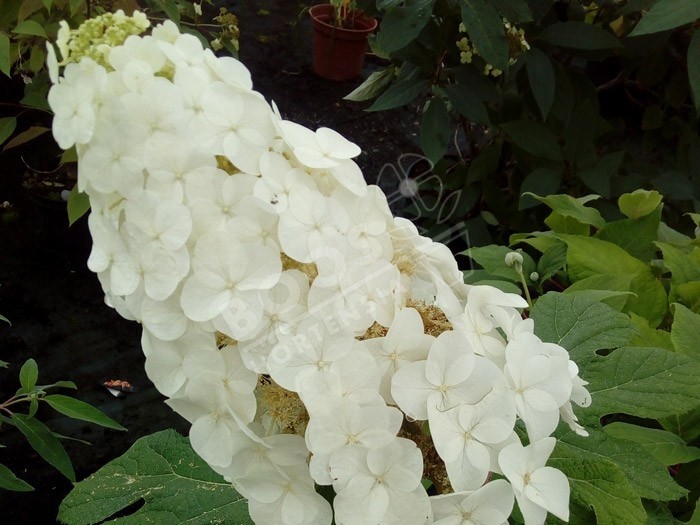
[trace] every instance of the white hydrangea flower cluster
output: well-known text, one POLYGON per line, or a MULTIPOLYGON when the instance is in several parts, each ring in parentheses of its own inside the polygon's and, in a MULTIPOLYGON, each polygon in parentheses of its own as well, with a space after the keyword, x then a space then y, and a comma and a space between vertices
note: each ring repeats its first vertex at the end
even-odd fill
POLYGON ((190 440, 194 450, 248 499, 251 518, 258 524, 426 524, 502 524, 509 518, 516 497, 527 524, 543 524, 547 511, 567 520, 569 489, 565 474, 545 465, 556 442, 551 436, 561 418, 580 434, 570 402, 585 406, 591 400, 566 350, 535 337, 532 320, 522 319, 523 298, 486 286, 467 287, 449 249, 419 235, 410 221, 393 217, 379 187, 367 185, 354 159, 361 149, 328 127, 313 131, 284 119, 253 89, 249 71, 234 58, 219 58, 167 21, 147 36, 129 36, 109 50, 104 66, 85 55, 77 62, 68 62, 48 97, 55 114, 53 134, 64 149, 76 145, 79 161, 79 189, 89 194, 92 210, 88 221, 94 244, 87 264, 103 285, 107 303, 143 326, 142 344, 148 375, 173 409, 191 422, 190 440), (335 496, 332 505, 316 491, 322 485, 332 486, 335 496), (518 421, 529 441, 525 447, 514 430, 518 421), (421 480, 432 483, 430 498, 421 480))

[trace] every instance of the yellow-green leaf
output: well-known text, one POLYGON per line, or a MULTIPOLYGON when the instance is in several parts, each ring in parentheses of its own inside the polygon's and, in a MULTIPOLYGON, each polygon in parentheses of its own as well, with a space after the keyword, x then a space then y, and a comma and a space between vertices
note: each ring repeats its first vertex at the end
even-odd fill
POLYGON ((26 20, 19 23, 12 31, 12 33, 29 35, 42 37, 47 38, 45 30, 39 23, 34 20, 26 20))

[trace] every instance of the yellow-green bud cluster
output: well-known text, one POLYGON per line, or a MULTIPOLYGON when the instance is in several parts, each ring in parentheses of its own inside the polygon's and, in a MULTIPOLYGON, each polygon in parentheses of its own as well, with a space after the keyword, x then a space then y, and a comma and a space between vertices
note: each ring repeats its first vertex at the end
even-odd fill
MULTIPOLYGON (((505 19, 503 20, 509 52, 509 65, 515 64, 519 55, 524 51, 529 50, 530 46, 525 38, 525 34, 523 30, 516 27, 505 19)), ((457 47, 460 51, 460 63, 467 64, 472 62, 474 56, 479 54, 476 48, 469 40, 466 36, 456 42, 457 47)), ((483 74, 495 77, 502 75, 503 71, 487 63, 484 67, 483 74)), ((466 28, 463 23, 459 23, 459 30, 462 34, 466 32, 466 28)))
POLYGON ((132 16, 126 16, 122 9, 114 13, 107 13, 87 20, 75 30, 70 30, 65 22, 61 23, 56 43, 62 55, 62 65, 71 62, 79 62, 83 57, 87 57, 109 69, 110 69, 107 59, 110 49, 123 44, 129 36, 141 34, 151 25, 145 14, 135 11, 132 16))

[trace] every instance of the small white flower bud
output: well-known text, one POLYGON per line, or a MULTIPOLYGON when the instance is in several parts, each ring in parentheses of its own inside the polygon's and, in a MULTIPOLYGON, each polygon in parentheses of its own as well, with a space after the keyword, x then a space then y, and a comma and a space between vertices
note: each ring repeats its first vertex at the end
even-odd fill
POLYGON ((510 267, 514 267, 516 264, 521 266, 523 262, 523 257, 519 252, 513 251, 506 254, 505 258, 505 262, 506 266, 510 267))
POLYGON ((538 272, 532 272, 529 277, 532 282, 536 282, 538 281, 540 277, 538 272))

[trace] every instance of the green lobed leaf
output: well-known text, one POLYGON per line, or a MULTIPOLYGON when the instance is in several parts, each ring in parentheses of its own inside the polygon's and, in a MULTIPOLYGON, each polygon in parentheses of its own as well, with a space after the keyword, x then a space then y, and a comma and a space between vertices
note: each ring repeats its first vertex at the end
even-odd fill
POLYGON ((450 139, 451 125, 446 105, 442 97, 435 97, 430 100, 423 112, 420 127, 420 144, 427 158, 434 165, 443 157, 447 150, 450 139))
POLYGON ((529 83, 543 120, 546 120, 548 114, 554 100, 556 81, 554 69, 547 55, 537 48, 533 46, 526 55, 526 65, 529 83))
POLYGON ((427 81, 420 79, 410 79, 397 82, 389 87, 366 111, 370 112, 390 109, 402 106, 414 100, 427 86, 427 81))
POLYGON ((391 53, 400 50, 417 38, 432 16, 432 6, 435 0, 409 0, 402 6, 395 6, 388 8, 382 19, 377 36, 377 44, 385 53, 391 53))
POLYGON ((665 330, 655 329, 650 327, 647 320, 642 317, 632 313, 629 314, 633 325, 639 334, 631 339, 629 343, 630 346, 651 347, 663 348, 671 351, 675 350, 672 342, 670 333, 665 330))
POLYGON ((562 170, 547 168, 537 168, 525 176, 520 188, 519 210, 531 208, 539 204, 538 201, 531 195, 548 195, 556 193, 560 186, 562 175, 562 170))
POLYGON ((19 373, 19 379, 23 392, 28 393, 35 387, 38 377, 38 366, 36 362, 33 358, 29 358, 22 366, 19 373))
MULTIPOLYGON (((9 36, 3 32, 0 32, 0 71, 8 77, 11 77, 10 45, 9 36)), ((2 141, 0 139, 0 144, 2 141)))
POLYGON ((513 142, 525 151, 537 157, 557 161, 562 160, 561 150, 557 140, 553 133, 543 125, 532 121, 522 120, 508 122, 500 126, 510 137, 513 142))
POLYGON ((624 219, 607 223, 594 237, 618 245, 632 256, 648 263, 656 257, 656 248, 654 244, 658 236, 658 230, 663 206, 659 205, 654 211, 636 218, 624 219))
POLYGON ((684 414, 666 417, 659 420, 663 428, 679 436, 686 442, 693 442, 700 437, 700 407, 684 414))
POLYGON ((606 356, 596 356, 588 362, 580 375, 590 382, 587 387, 593 398, 591 406, 586 409, 585 413, 599 416, 621 413, 639 417, 655 419, 684 413, 700 406, 700 399, 697 395, 697 379, 700 375, 700 362, 686 356, 660 348, 626 347, 614 351, 606 356))
POLYGON ((89 404, 74 398, 68 396, 57 394, 43 396, 45 397, 41 398, 57 411, 69 417, 93 423, 105 427, 124 431, 127 429, 107 416, 96 408, 89 404))
POLYGON ((672 29, 696 21, 700 16, 700 2, 683 0, 658 0, 649 11, 645 13, 635 28, 630 34, 630 36, 637 36, 649 34, 672 29))
POLYGON ((585 197, 575 198, 565 194, 558 194, 546 196, 541 196, 534 194, 529 194, 534 198, 547 205, 554 211, 563 216, 567 217, 571 217, 583 224, 592 225, 599 229, 605 226, 605 221, 597 210, 593 208, 585 206, 586 203, 600 198, 600 195, 589 195, 585 197))
POLYGON ((369 100, 378 96, 391 82, 395 77, 395 70, 394 66, 390 66, 381 71, 376 71, 370 74, 368 78, 359 86, 342 99, 355 102, 369 100))
POLYGON ((623 194, 618 199, 618 206, 621 212, 631 219, 638 219, 655 211, 662 202, 662 196, 655 190, 650 191, 642 189, 638 189, 633 192, 623 194))
POLYGON ((576 452, 571 450, 571 446, 563 443, 558 443, 547 465, 560 469, 565 473, 569 479, 571 493, 570 497, 572 506, 579 506, 594 510, 597 520, 597 525, 639 524, 646 522, 646 515, 640 499, 619 466, 608 460, 602 460, 586 457, 580 458, 576 452))
POLYGON ((612 33, 601 28, 582 21, 568 21, 564 22, 557 22, 547 27, 539 34, 538 39, 542 40, 549 43, 569 48, 587 50, 599 50, 619 48, 622 47, 620 42, 612 33))
POLYGON ((570 294, 579 292, 592 291, 598 292, 605 291, 611 292, 614 294, 596 299, 603 301, 609 306, 621 312, 627 303, 632 281, 631 276, 625 275, 601 275, 595 274, 572 283, 563 293, 570 294))
POLYGON ((16 117, 4 117, 0 119, 0 144, 4 143, 14 132, 16 128, 17 122, 16 117))
POLYGON ((230 483, 214 472, 192 449, 187 439, 172 430, 165 430, 140 439, 122 456, 112 461, 83 481, 77 483, 60 505, 58 517, 61 522, 70 525, 89 525, 101 522, 114 514, 141 500, 145 502, 136 512, 112 522, 121 525, 129 524, 154 523, 161 525, 178 525, 183 523, 204 525, 218 522, 242 525, 252 525, 252 521, 248 516, 246 500, 235 491, 230 483))
POLYGON ((636 333, 630 322, 629 317, 600 302, 582 297, 570 296, 556 292, 548 292, 537 300, 531 312, 531 316, 535 324, 535 333, 544 341, 558 344, 570 352, 571 358, 579 364, 593 352, 600 349, 614 349, 626 344, 636 333))
POLYGON ((654 243, 660 248, 663 254, 664 264, 671 272, 671 280, 672 284, 677 285, 696 281, 700 281, 700 262, 697 257, 694 257, 684 252, 678 248, 669 244, 661 242, 654 243))
POLYGON ((17 477, 11 470, 4 465, 0 463, 0 489, 24 492, 28 491, 32 491, 35 489, 31 485, 17 477))
POLYGON ((621 469, 638 495, 644 498, 660 501, 671 501, 685 496, 688 491, 673 481, 665 465, 655 459, 648 450, 613 436, 594 428, 587 428, 589 436, 584 437, 569 431, 557 437, 559 441, 568 445, 570 455, 582 458, 594 458, 612 461, 621 469))
POLYGON ((674 303, 673 308, 674 318, 671 331, 671 337, 675 350, 680 353, 694 358, 700 360, 700 316, 683 305, 679 303, 674 303))
POLYGON ((657 327, 667 313, 667 297, 663 286, 644 262, 632 256, 615 244, 594 238, 561 234, 557 236, 568 244, 567 257, 567 267, 570 279, 574 282, 593 275, 632 276, 630 291, 636 295, 629 297, 624 309, 625 312, 633 312, 646 318, 652 327, 657 327))
POLYGON ((634 443, 647 452, 663 465, 667 466, 691 462, 700 459, 700 448, 688 446, 682 438, 671 432, 664 430, 649 428, 622 422, 614 422, 603 427, 604 432, 609 435, 621 440, 626 440, 634 443))
POLYGON ((551 230, 554 234, 565 234, 576 235, 586 237, 590 235, 590 225, 582 223, 573 217, 562 215, 556 211, 552 211, 549 216, 545 219, 545 223, 551 230))
POLYGON ((71 481, 75 481, 75 474, 70 459, 65 450, 60 442, 45 425, 36 419, 30 418, 22 414, 12 413, 12 421, 24 436, 35 451, 46 461, 53 466, 66 477, 71 481))
POLYGON ((508 69, 508 50, 502 18, 493 5, 485 0, 460 0, 462 22, 466 28, 470 39, 473 43, 481 57, 495 68, 505 71, 508 69))
POLYGON ((67 204, 67 210, 69 225, 73 225, 77 220, 87 213, 90 209, 90 203, 88 195, 79 191, 76 183, 70 192, 67 204))
POLYGON ((34 20, 24 20, 16 25, 12 32, 18 34, 22 34, 42 37, 44 38, 48 38, 46 34, 45 30, 39 23, 34 20))

